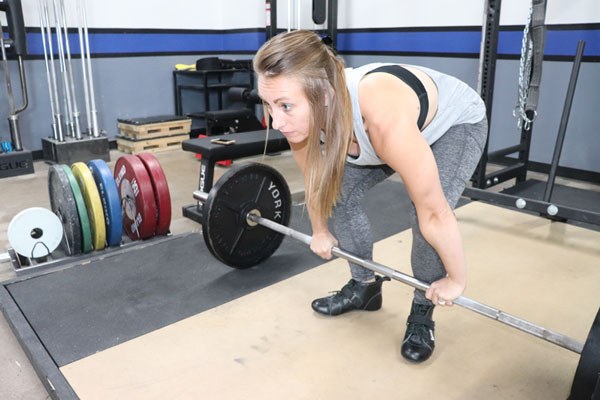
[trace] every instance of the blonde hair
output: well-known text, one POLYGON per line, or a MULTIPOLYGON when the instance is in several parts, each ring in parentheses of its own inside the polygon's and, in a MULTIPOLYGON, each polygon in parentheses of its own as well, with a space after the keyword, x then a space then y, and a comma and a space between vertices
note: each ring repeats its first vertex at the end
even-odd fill
MULTIPOLYGON (((346 82, 343 61, 337 57, 331 48, 323 43, 318 35, 311 31, 298 30, 277 35, 264 44, 257 53, 253 62, 255 72, 266 77, 274 77, 282 75, 294 77, 300 82, 311 109, 311 119, 309 123, 308 147, 305 167, 306 203, 319 217, 330 217, 340 191, 345 162, 353 131, 352 118, 352 105, 346 82)), ((268 121, 268 110, 264 110, 268 121)))

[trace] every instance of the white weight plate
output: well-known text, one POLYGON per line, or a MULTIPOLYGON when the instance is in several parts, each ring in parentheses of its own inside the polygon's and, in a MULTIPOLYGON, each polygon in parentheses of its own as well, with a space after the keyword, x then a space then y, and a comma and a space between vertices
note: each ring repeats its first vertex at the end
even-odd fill
POLYGON ((63 237, 63 229, 62 224, 58 216, 51 211, 41 207, 33 207, 24 210, 17 214, 10 222, 7 233, 9 242, 13 249, 19 254, 25 257, 32 258, 39 258, 47 256, 53 252, 59 245, 63 237))

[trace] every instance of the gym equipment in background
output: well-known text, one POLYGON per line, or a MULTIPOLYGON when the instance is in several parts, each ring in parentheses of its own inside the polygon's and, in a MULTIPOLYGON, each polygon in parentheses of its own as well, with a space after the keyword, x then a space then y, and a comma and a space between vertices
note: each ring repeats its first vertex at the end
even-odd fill
POLYGON ((16 176, 34 173, 32 152, 23 148, 19 126, 19 114, 28 107, 28 99, 26 79, 23 62, 23 57, 27 55, 26 35, 21 4, 21 0, 7 0, 0 3, 0 11, 5 13, 8 24, 8 38, 4 38, 4 27, 0 22, 0 43, 2 59, 2 68, 6 85, 9 113, 8 119, 10 134, 10 142, 6 141, 2 143, 2 150, 0 154, 0 178, 16 176), (20 82, 20 88, 23 104, 17 108, 15 101, 7 56, 7 52, 11 52, 17 57, 20 82))
POLYGON ((44 159, 51 162, 70 165, 76 162, 86 162, 92 159, 110 160, 108 137, 100 129, 98 123, 98 112, 95 99, 96 95, 94 84, 85 4, 81 0, 77 2, 78 19, 77 24, 82 72, 82 86, 84 97, 87 130, 85 133, 81 126, 81 116, 77 100, 77 83, 74 77, 65 5, 63 0, 39 0, 39 6, 41 33, 51 109, 51 127, 52 135, 42 139, 42 149, 44 159), (53 30, 57 45, 56 54, 53 44, 53 30), (54 65, 58 62, 59 68, 54 65))

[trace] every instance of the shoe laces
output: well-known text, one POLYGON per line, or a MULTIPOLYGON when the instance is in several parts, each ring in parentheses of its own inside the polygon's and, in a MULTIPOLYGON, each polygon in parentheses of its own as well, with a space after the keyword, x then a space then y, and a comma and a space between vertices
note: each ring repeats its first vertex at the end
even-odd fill
POLYGON ((409 323, 407 330, 406 338, 404 342, 410 342, 418 345, 422 344, 429 347, 431 342, 435 340, 433 332, 429 327, 423 324, 413 323, 409 323))
MULTIPOLYGON (((429 347, 431 342, 435 342, 434 331, 427 325, 416 322, 410 322, 408 324, 405 342, 409 341, 415 344, 422 344, 429 347)), ((432 306, 415 303, 412 308, 412 314, 421 316, 430 319, 429 314, 433 307, 432 306)))
POLYGON ((343 291, 340 290, 336 291, 331 291, 328 293, 332 296, 329 296, 331 302, 338 299, 347 297, 341 292, 343 291))
POLYGON ((358 282, 354 280, 350 280, 341 290, 330 291, 331 296, 332 294, 331 299, 345 298, 349 297, 343 292, 346 290, 350 290, 351 292, 354 288, 358 283, 358 282))

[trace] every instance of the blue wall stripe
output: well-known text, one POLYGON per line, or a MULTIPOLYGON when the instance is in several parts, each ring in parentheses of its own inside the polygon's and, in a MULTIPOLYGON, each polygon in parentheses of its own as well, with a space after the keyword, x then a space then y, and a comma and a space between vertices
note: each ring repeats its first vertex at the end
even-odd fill
MULTIPOLYGON (((467 54, 479 54, 480 50, 481 32, 477 31, 391 32, 346 32, 340 31, 338 37, 338 48, 341 53, 347 52, 358 53, 362 52, 395 53, 401 52, 410 53, 467 54)), ((600 29, 580 30, 555 30, 547 29, 545 56, 574 56, 578 40, 586 40, 586 45, 584 56, 600 57, 600 29)), ((520 55, 523 31, 500 31, 498 41, 498 55, 520 55)))
POLYGON ((575 55, 578 41, 582 39, 586 41, 584 52, 584 56, 600 56, 600 29, 594 30, 577 30, 547 31, 547 37, 545 50, 545 54, 552 55, 575 55))
MULTIPOLYGON (((247 32, 229 32, 225 31, 205 32, 138 32, 134 31, 114 32, 90 31, 90 44, 93 55, 132 55, 214 53, 254 53, 265 40, 265 31, 259 30, 247 32)), ((391 31, 364 31, 342 30, 338 32, 338 49, 340 53, 375 53, 379 54, 394 53, 411 53, 439 55, 478 55, 480 50, 481 31, 471 29, 442 31, 438 29, 434 31, 391 31)), ((545 56, 573 56, 579 40, 587 40, 584 56, 600 58, 600 28, 570 30, 566 29, 554 30, 550 26, 547 32, 545 56)), ((521 47, 522 30, 504 30, 499 33, 498 48, 499 56, 519 56, 521 47)), ((41 36, 39 32, 32 31, 27 33, 28 49, 30 55, 34 57, 43 55, 41 36)), ((77 33, 70 33, 72 54, 79 54, 79 45, 77 33)))
POLYGON ((346 33, 341 30, 338 35, 338 48, 340 52, 359 52, 363 51, 390 52, 460 53, 479 53, 480 45, 481 32, 462 32, 458 31, 446 32, 351 32, 346 33))
MULTIPOLYGON (((547 30, 545 51, 544 52, 545 56, 574 56, 576 51, 578 40, 586 40, 586 46, 584 52, 584 56, 600 56, 600 29, 594 30, 547 30)), ((511 55, 519 55, 521 50, 522 32, 516 31, 506 31, 500 33, 498 48, 498 54, 511 55)))
MULTIPOLYGON (((237 51, 242 52, 255 52, 265 40, 265 32, 255 31, 254 32, 218 33, 146 33, 124 32, 120 33, 89 32, 90 49, 93 54, 112 55, 126 54, 131 55, 139 55, 159 53, 180 53, 212 52, 216 53, 237 51)), ((32 56, 38 56, 43 55, 42 39, 39 32, 27 32, 28 53, 32 56)), ((79 54, 79 36, 75 33, 69 33, 69 37, 72 54, 79 54)), ((56 53, 56 39, 54 39, 54 49, 56 53)))

